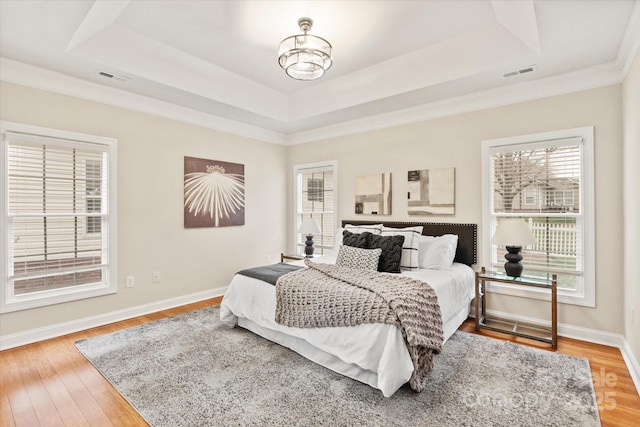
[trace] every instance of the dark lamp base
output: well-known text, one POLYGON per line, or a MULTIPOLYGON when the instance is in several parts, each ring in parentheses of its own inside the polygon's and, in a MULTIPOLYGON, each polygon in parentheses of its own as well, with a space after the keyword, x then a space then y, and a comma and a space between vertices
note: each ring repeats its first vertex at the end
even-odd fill
POLYGON ((523 266, 520 262, 523 258, 520 252, 522 248, 521 246, 506 246, 507 252, 504 257, 507 261, 504 265, 506 274, 511 277, 521 277, 523 270, 523 266))
POLYGON ((314 250, 314 246, 313 235, 308 235, 306 236, 305 247, 305 257, 309 258, 313 257, 314 250))

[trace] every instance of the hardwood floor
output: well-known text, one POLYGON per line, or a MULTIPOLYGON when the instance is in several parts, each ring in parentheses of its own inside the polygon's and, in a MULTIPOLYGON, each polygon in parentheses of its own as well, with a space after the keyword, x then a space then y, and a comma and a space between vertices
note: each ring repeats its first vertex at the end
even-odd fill
MULTIPOLYGON (((1 381, 0 386, 0 426, 147 426, 146 422, 135 411, 75 348, 74 344, 76 340, 104 334, 219 303, 219 298, 204 301, 36 343, 0 352, 1 381)), ((603 426, 638 426, 640 418, 640 399, 618 349, 560 337, 558 343, 558 352, 572 356, 589 358, 603 426)), ((479 334, 551 351, 548 346, 538 342, 485 330, 479 334)), ((468 320, 459 329, 475 334, 473 321, 468 320)))

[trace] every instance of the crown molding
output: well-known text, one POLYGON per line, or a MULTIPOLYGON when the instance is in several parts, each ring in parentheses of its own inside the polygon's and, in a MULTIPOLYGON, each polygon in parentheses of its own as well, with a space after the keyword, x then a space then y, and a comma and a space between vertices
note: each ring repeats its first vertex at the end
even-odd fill
POLYGON ((291 134, 287 138, 287 145, 294 145, 386 128, 497 107, 585 90, 621 83, 622 77, 619 66, 615 62, 611 62, 581 70, 551 77, 512 84, 506 86, 424 104, 419 106, 364 118, 291 134))
POLYGON ((0 80, 8 82, 101 103, 126 109, 158 116, 237 135, 277 144, 284 144, 287 136, 281 133, 231 120, 210 114, 123 90, 102 85, 0 56, 0 80))
POLYGON ((637 52, 640 47, 640 1, 636 1, 626 30, 615 62, 621 70, 621 74, 623 79, 625 78, 629 70, 637 52))
POLYGON ((418 106, 290 134, 286 134, 224 118, 159 100, 91 82, 50 70, 6 58, 0 56, 0 80, 66 95, 175 120, 266 142, 285 145, 296 145, 402 125, 543 98, 620 83, 624 80, 618 62, 612 62, 565 74, 542 79, 512 84, 506 86, 433 102, 418 106))

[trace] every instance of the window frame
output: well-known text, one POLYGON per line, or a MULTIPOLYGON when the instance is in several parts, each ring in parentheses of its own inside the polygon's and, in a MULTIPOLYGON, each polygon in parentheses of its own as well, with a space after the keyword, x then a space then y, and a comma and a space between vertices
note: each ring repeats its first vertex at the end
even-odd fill
MULTIPOLYGON (((502 214, 498 215, 493 213, 491 186, 491 148, 513 146, 515 151, 518 145, 522 145, 574 138, 581 138, 581 194, 579 195, 582 243, 582 286, 579 290, 558 289, 558 301, 563 303, 591 307, 595 307, 596 280, 595 275, 595 195, 594 126, 583 127, 525 135, 487 140, 482 141, 482 218, 483 222, 482 251, 482 259, 483 265, 491 265, 492 244, 491 239, 496 226, 494 220, 496 216, 510 216, 502 214)), ((503 294, 545 300, 551 298, 546 291, 539 289, 524 289, 506 284, 492 283, 487 287, 487 291, 503 294)), ((527 213, 515 213, 511 216, 522 217, 527 213)))
POLYGON ((93 135, 0 120, 0 163, 3 167, 0 176, 0 185, 3 195, 0 201, 0 228, 4 237, 0 238, 0 277, 3 281, 0 285, 0 313, 5 313, 40 307, 99 296, 117 293, 118 289, 117 260, 117 139, 93 135), (105 278, 101 283, 83 285, 15 295, 9 284, 9 252, 11 247, 9 227, 9 221, 8 152, 7 132, 22 133, 42 137, 68 141, 76 145, 92 144, 101 146, 102 151, 106 152, 108 157, 108 169, 102 172, 106 180, 105 188, 107 192, 105 214, 102 223, 102 229, 108 229, 105 238, 108 243, 108 248, 105 252, 106 259, 105 278))
MULTIPOLYGON (((293 215, 292 226, 292 247, 295 253, 303 253, 303 246, 300 246, 298 240, 298 229, 300 222, 298 221, 299 215, 298 207, 300 203, 300 191, 298 179, 298 175, 302 172, 317 169, 326 169, 331 168, 333 175, 333 220, 331 232, 334 237, 337 230, 338 198, 337 176, 338 166, 337 161, 333 160, 329 161, 301 164, 293 165, 293 207, 292 211, 293 215)), ((331 248, 323 246, 330 252, 331 248)))

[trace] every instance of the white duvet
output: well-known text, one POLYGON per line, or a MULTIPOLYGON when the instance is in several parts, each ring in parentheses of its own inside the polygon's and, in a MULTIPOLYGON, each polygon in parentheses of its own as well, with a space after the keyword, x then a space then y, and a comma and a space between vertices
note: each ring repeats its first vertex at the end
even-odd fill
MULTIPOLYGON (((365 324, 354 327, 310 328, 294 328, 275 323, 276 294, 274 286, 259 280, 240 275, 235 275, 224 296, 220 312, 221 320, 232 326, 238 324, 264 337, 294 350, 309 359, 337 372, 368 384, 382 391, 383 395, 388 397, 409 380, 413 371, 413 365, 400 330, 393 325, 379 324, 365 324)), ((455 262, 451 270, 423 270, 401 273, 429 283, 437 295, 441 310, 445 340, 449 338, 467 317, 470 302, 474 296, 474 274, 472 268, 455 262)), ((335 256, 314 257, 314 262, 335 263, 335 256)), ((300 261, 292 264, 305 265, 300 261)))

